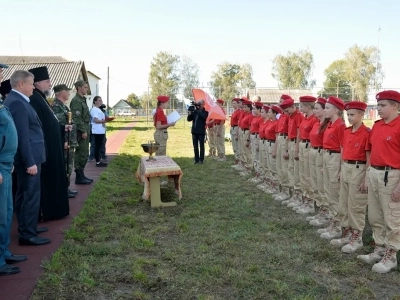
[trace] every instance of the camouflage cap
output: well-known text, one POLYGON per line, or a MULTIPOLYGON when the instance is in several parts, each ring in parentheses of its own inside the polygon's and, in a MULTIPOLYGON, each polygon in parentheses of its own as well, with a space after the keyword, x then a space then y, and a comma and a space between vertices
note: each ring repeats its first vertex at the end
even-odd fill
POLYGON ((56 85, 53 89, 55 93, 57 93, 63 91, 70 91, 71 89, 72 88, 68 88, 68 86, 64 84, 58 84, 60 85, 56 85))
POLYGON ((78 80, 78 81, 74 83, 75 88, 81 87, 85 85, 86 84, 88 83, 83 80, 78 80))

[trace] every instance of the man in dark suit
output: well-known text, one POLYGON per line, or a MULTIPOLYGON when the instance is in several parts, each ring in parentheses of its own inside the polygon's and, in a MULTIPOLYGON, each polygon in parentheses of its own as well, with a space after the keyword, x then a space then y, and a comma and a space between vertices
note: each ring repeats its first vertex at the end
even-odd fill
POLYGON ((15 211, 18 221, 19 245, 43 245, 52 242, 47 238, 42 238, 37 236, 37 227, 40 204, 40 184, 41 164, 45 162, 45 155, 44 138, 42 130, 42 126, 35 111, 29 103, 29 98, 32 94, 34 89, 33 84, 34 77, 32 73, 19 70, 14 72, 10 79, 12 90, 4 101, 4 105, 9 108, 14 121, 18 136, 18 145, 17 152, 14 159, 15 170, 17 174, 18 186, 15 204, 15 211))

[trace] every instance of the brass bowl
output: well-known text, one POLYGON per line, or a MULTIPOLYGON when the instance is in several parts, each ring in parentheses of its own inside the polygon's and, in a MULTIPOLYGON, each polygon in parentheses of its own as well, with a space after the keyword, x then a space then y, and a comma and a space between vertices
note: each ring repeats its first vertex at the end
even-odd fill
POLYGON ((156 143, 152 144, 147 144, 149 143, 145 144, 141 144, 142 147, 144 152, 147 153, 149 153, 149 157, 148 161, 153 160, 155 160, 155 158, 151 156, 153 155, 151 154, 155 153, 159 148, 160 144, 156 143))

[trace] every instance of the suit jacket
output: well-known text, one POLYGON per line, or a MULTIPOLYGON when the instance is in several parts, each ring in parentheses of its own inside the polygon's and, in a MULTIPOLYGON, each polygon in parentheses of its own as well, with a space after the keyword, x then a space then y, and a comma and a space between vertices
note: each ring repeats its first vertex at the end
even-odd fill
POLYGON ((18 135, 18 147, 14 162, 15 165, 21 165, 27 168, 35 165, 39 165, 45 162, 45 153, 44 138, 41 124, 35 111, 31 105, 19 94, 13 91, 11 91, 6 98, 3 104, 8 107, 13 118, 18 135))

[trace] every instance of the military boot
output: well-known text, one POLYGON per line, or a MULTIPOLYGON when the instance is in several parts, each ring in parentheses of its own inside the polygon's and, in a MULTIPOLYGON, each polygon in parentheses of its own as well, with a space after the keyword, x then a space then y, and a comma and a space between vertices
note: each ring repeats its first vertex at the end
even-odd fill
POLYGON ((391 271, 392 269, 396 269, 397 267, 397 250, 394 249, 390 247, 388 248, 387 248, 384 256, 381 261, 373 265, 372 270, 373 272, 380 273, 387 273, 391 271))
POLYGON ((90 181, 86 180, 83 174, 83 171, 81 170, 75 170, 76 173, 75 184, 85 185, 93 183, 90 181))
POLYGON ((93 179, 86 177, 84 173, 84 170, 80 170, 82 171, 83 178, 87 180, 88 181, 93 182, 93 179))
POLYGON ((340 238, 336 239, 332 239, 330 242, 331 245, 337 247, 342 247, 350 242, 352 234, 352 232, 351 228, 343 228, 342 231, 342 235, 340 238))
POLYGON ((376 263, 382 260, 385 254, 386 250, 387 249, 383 246, 375 245, 374 251, 372 253, 365 255, 358 255, 357 258, 358 259, 364 262, 369 264, 376 263))

